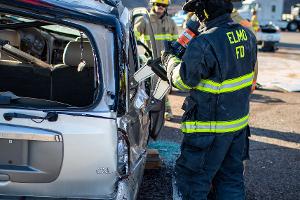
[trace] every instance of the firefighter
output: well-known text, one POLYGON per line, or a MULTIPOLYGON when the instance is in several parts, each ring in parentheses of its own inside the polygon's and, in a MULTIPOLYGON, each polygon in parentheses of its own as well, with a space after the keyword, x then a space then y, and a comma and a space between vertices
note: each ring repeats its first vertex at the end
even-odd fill
POLYGON ((251 19, 251 23, 253 28, 255 32, 258 32, 260 28, 259 23, 257 16, 257 11, 255 10, 253 10, 251 19))
POLYGON ((176 184, 183 199, 194 200, 206 200, 213 180, 217 199, 240 200, 245 199, 245 193, 243 177, 243 159, 249 116, 249 98, 253 81, 255 64, 257 59, 257 49, 255 36, 251 31, 232 20, 230 16, 233 6, 230 0, 190 0, 184 5, 183 9, 189 12, 195 12, 202 24, 200 35, 191 40, 181 61, 172 54, 172 49, 168 46, 162 56, 162 63, 166 68, 168 76, 174 86, 181 90, 190 91, 183 105, 184 112, 181 129, 184 135, 181 147, 181 154, 176 162, 175 171, 176 184))
POLYGON ((251 22, 250 22, 247 20, 241 17, 239 13, 238 14, 238 10, 234 8, 231 14, 231 18, 236 22, 249 29, 254 33, 255 33, 253 28, 251 22))
MULTIPOLYGON (((162 51, 164 47, 164 41, 175 41, 178 37, 178 32, 177 27, 174 21, 169 17, 167 12, 167 8, 169 4, 169 0, 150 0, 150 4, 151 8, 150 13, 150 21, 153 31, 156 43, 157 55, 160 56, 162 51)), ((151 32, 149 27, 143 19, 142 17, 137 20, 135 24, 135 33, 136 37, 141 39, 143 41, 150 47, 150 34, 151 32)), ((166 97, 166 101, 165 106, 166 106, 165 119, 170 121, 173 116, 170 103, 168 97, 166 97)))

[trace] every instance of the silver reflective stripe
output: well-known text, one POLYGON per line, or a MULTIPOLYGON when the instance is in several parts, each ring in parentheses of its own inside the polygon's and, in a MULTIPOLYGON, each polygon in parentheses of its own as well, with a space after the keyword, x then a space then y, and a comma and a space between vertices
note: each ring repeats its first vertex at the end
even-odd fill
POLYGON ((186 32, 184 32, 183 35, 189 40, 193 39, 193 37, 186 32))
POLYGON ((207 79, 205 80, 201 80, 199 84, 194 89, 206 92, 217 94, 229 92, 233 92, 244 88, 252 85, 254 74, 254 72, 253 72, 237 78, 226 80, 220 83, 207 79))
POLYGON ((220 88, 221 90, 227 88, 232 88, 246 83, 254 81, 253 80, 253 76, 252 76, 248 78, 236 83, 230 84, 226 84, 221 86, 220 88))
POLYGON ((230 121, 210 121, 206 122, 200 121, 190 121, 182 122, 182 128, 181 128, 183 133, 195 133, 199 132, 216 133, 221 133, 232 132, 240 130, 247 126, 248 124, 249 115, 247 115, 242 118, 236 120, 230 121))
MULTIPOLYGON (((155 40, 160 41, 166 40, 171 41, 176 40, 178 37, 178 35, 166 34, 155 34, 154 36, 155 40)), ((145 41, 149 41, 150 39, 150 35, 143 35, 143 37, 145 41)))
POLYGON ((191 89, 191 87, 190 87, 183 83, 183 82, 180 76, 180 64, 179 66, 180 60, 176 59, 178 60, 174 60, 174 62, 178 63, 178 64, 173 71, 172 78, 172 82, 174 86, 178 89, 183 91, 187 91, 191 89))

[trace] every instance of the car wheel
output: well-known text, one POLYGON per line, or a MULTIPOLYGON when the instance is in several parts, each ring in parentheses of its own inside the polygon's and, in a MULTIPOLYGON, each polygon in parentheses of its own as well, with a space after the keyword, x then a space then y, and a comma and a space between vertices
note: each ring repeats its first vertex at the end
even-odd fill
POLYGON ((273 42, 264 41, 263 40, 262 45, 260 50, 264 52, 275 52, 276 48, 275 43, 273 42))
POLYGON ((293 32, 297 31, 298 27, 298 24, 295 22, 290 22, 287 27, 288 30, 292 32, 293 32))

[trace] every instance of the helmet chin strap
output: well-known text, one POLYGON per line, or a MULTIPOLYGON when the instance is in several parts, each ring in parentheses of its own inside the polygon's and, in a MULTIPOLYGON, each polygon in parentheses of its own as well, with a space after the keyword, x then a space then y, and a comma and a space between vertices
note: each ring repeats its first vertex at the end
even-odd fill
POLYGON ((201 9, 199 6, 198 8, 195 12, 196 16, 198 17, 201 22, 204 22, 208 20, 208 15, 203 6, 201 9))

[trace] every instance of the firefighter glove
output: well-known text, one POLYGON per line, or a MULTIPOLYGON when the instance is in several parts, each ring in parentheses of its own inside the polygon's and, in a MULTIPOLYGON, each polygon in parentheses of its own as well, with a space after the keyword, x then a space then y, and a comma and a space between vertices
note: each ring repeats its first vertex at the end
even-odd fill
POLYGON ((171 52, 173 51, 168 51, 170 50, 166 48, 166 50, 162 52, 161 60, 162 62, 163 67, 166 69, 168 79, 171 81, 171 76, 172 78, 173 71, 175 68, 180 62, 180 60, 171 52))

